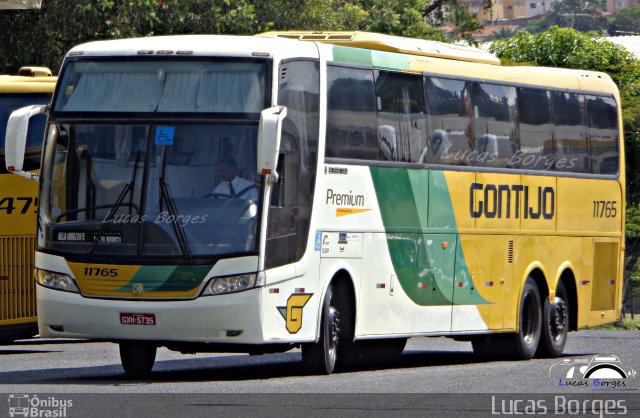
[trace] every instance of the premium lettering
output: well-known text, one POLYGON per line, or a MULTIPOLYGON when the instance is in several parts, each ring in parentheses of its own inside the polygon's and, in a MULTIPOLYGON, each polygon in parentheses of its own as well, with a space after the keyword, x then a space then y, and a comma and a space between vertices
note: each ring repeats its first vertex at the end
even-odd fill
POLYGON ((364 206, 365 202, 364 195, 356 195, 349 191, 349 193, 337 193, 332 189, 327 189, 326 200, 326 204, 337 205, 343 205, 355 207, 360 206, 364 206))

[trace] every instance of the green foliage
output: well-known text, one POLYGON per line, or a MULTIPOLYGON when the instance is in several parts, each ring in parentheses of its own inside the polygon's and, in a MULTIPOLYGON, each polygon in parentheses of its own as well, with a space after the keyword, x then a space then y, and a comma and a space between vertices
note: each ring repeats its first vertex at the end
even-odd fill
MULTIPOLYGON (((211 33, 242 34, 253 34, 269 30, 363 30, 426 39, 445 40, 440 30, 426 23, 425 10, 431 7, 430 0, 282 0, 275 2, 268 2, 244 0, 95 0, 91 2, 81 2, 73 0, 44 1, 42 10, 18 11, 3 11, 0 15, 0 72, 15 72, 21 65, 45 65, 55 70, 60 66, 63 55, 74 45, 94 40, 157 35, 211 33)), ((468 33, 463 29, 457 32, 460 38, 468 37, 468 33)), ((444 5, 457 0, 439 0, 439 4, 444 5)))
POLYGON ((455 39, 459 39, 464 41, 470 45, 477 46, 477 42, 472 36, 473 33, 478 31, 483 28, 483 25, 479 24, 475 15, 471 14, 467 6, 461 3, 459 4, 453 4, 449 6, 449 17, 448 21, 451 25, 453 29, 450 36, 455 39))
POLYGON ((586 0, 563 0, 552 4, 549 11, 539 20, 531 22, 527 27, 527 31, 534 33, 538 33, 546 30, 555 25, 562 27, 569 27, 583 32, 592 31, 603 31, 608 25, 607 19, 598 9, 597 3, 586 0))
POLYGON ((487 40, 492 40, 507 39, 512 37, 516 35, 518 29, 501 28, 500 31, 488 37, 487 40))
POLYGON ((626 228, 626 235, 627 239, 640 239, 640 206, 635 205, 627 207, 626 218, 627 223, 626 228))
POLYGON ((640 329, 640 320, 636 319, 625 319, 623 321, 594 328, 594 329, 599 330, 610 330, 615 331, 619 330, 624 331, 634 331, 640 329))
POLYGON ((583 33, 573 29, 554 26, 546 31, 536 34, 531 34, 525 31, 519 31, 514 37, 494 42, 490 50, 502 59, 507 59, 514 62, 532 62, 537 65, 578 69, 586 69, 607 72, 614 80, 622 92, 627 91, 637 95, 640 90, 640 63, 624 47, 607 41, 599 35, 594 33, 583 33))
MULTIPOLYGON (((361 30, 411 37, 444 41, 445 39, 440 30, 427 24, 424 18, 423 11, 429 4, 429 0, 396 0, 392 1, 382 0, 365 0, 352 2, 359 5, 367 14, 366 22, 362 25, 361 30)), ((358 29, 351 27, 351 30, 358 29)))
POLYGON ((640 35, 640 6, 634 6, 619 11, 613 15, 609 21, 607 29, 610 35, 640 35))

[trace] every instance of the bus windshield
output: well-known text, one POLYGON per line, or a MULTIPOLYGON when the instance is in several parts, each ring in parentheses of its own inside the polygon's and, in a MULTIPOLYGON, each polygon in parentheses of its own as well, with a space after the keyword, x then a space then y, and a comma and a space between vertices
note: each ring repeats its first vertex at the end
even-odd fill
POLYGON ((267 94, 266 81, 267 61, 258 60, 164 59, 153 57, 145 60, 79 59, 67 61, 55 101, 54 112, 129 113, 243 113, 258 113, 267 106, 266 98, 267 94))
POLYGON ((135 58, 70 58, 66 62, 54 101, 44 154, 42 198, 38 239, 39 248, 83 256, 112 256, 153 259, 158 257, 189 262, 191 257, 213 258, 257 252, 257 224, 261 186, 256 175, 256 147, 259 112, 269 104, 268 74, 270 62, 266 60, 234 58, 162 57, 153 56, 135 58))
POLYGON ((256 176, 256 161, 257 121, 240 123, 154 125, 150 124, 55 124, 50 126, 46 145, 43 172, 42 202, 38 243, 41 248, 73 254, 149 257, 160 256, 174 258, 213 257, 257 251, 257 225, 261 187, 256 176))

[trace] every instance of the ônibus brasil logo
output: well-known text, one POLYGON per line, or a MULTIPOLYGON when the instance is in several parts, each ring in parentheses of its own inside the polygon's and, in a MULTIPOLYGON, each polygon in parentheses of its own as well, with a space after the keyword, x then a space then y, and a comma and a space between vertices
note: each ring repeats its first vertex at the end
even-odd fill
POLYGON ((10 394, 8 398, 9 412, 9 417, 25 417, 60 418, 67 417, 69 410, 73 405, 73 401, 68 399, 60 399, 53 396, 49 396, 41 398, 37 395, 19 394, 10 394))

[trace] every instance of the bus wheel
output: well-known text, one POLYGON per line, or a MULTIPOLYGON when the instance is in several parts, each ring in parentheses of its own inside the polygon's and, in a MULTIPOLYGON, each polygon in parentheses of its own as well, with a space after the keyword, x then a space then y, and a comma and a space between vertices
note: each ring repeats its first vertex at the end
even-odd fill
POLYGON ((528 278, 525 283, 520 302, 520 319, 518 332, 514 335, 513 354, 517 359, 527 360, 532 358, 536 352, 541 337, 542 313, 539 290, 535 282, 532 278, 528 278))
POLYGON ((544 302, 541 342, 537 354, 544 357, 559 357, 563 352, 567 337, 569 325, 569 319, 568 315, 569 311, 567 292, 562 281, 560 281, 557 286, 553 304, 546 298, 544 302))
POLYGON ((138 376, 148 374, 152 370, 155 360, 157 348, 155 345, 143 342, 131 341, 119 342, 119 348, 122 367, 127 375, 138 376))
POLYGON ((338 354, 340 313, 339 314, 334 298, 334 288, 332 283, 327 290, 323 304, 321 323, 320 338, 317 343, 306 344, 302 346, 302 357, 304 365, 313 372, 324 374, 331 374, 335 368, 338 354))

